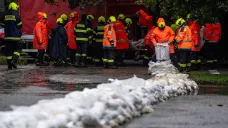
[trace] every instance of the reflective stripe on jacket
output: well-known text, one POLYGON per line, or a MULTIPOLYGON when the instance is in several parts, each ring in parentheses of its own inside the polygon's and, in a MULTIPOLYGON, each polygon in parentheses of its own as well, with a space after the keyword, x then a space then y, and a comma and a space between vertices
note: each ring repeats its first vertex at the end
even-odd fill
POLYGON ((166 26, 165 26, 164 30, 160 30, 160 28, 158 27, 155 28, 151 35, 152 37, 152 43, 164 43, 173 42, 173 41, 175 37, 175 35, 173 31, 170 27, 166 26))
POLYGON ((47 49, 48 39, 48 32, 47 25, 45 20, 43 20, 43 17, 44 13, 40 12, 38 12, 38 15, 39 21, 35 26, 34 30, 34 34, 33 45, 34 49, 41 49, 39 50, 43 49, 41 50, 47 49))
POLYGON ((90 30, 89 26, 88 28, 88 23, 87 22, 79 21, 81 22, 77 23, 74 29, 75 36, 77 44, 78 42, 82 42, 87 43, 89 39, 89 34, 88 33, 90 30))
POLYGON ((11 11, 7 12, 7 13, 4 18, 4 20, 2 24, 3 25, 5 29, 4 30, 5 38, 3 39, 8 40, 21 40, 21 33, 20 29, 22 28, 22 22, 20 18, 19 13, 18 11, 11 11))
POLYGON ((200 39, 200 27, 197 21, 191 21, 189 27, 191 31, 192 35, 192 40, 193 46, 191 50, 194 51, 200 51, 200 44, 201 46, 200 39))
POLYGON ((190 28, 186 25, 183 26, 179 29, 178 30, 177 34, 175 38, 177 43, 178 43, 178 49, 183 49, 190 50, 192 47, 192 36, 190 28))
POLYGON ((68 40, 68 47, 71 49, 76 50, 77 49, 76 44, 76 38, 74 34, 74 28, 77 23, 77 21, 72 21, 68 22, 65 26, 66 32, 67 30, 68 40))
POLYGON ((103 44, 103 48, 106 49, 115 49, 116 47, 116 33, 113 27, 115 25, 111 24, 109 24, 105 26, 104 29, 104 33, 103 44), (113 41, 113 45, 111 45, 111 41, 113 41))
POLYGON ((218 43, 218 42, 221 37, 221 27, 220 23, 215 23, 217 24, 212 24, 211 33, 208 40, 209 43, 218 43))
POLYGON ((125 31, 125 27, 124 24, 120 21, 116 21, 118 22, 114 23, 114 29, 116 33, 116 37, 117 43, 116 49, 123 49, 121 50, 125 49, 125 50, 129 48, 129 42, 126 30, 125 31))
POLYGON ((95 29, 95 37, 96 43, 102 43, 103 41, 104 34, 104 30, 105 24, 103 23, 98 23, 95 29))

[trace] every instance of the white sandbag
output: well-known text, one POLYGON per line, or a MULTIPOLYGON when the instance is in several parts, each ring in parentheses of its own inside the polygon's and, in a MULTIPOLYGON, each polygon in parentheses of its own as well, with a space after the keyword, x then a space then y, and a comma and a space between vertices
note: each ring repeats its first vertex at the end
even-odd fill
POLYGON ((166 60, 170 60, 169 46, 168 43, 166 44, 157 44, 156 48, 155 46, 156 56, 156 60, 159 61, 166 60))

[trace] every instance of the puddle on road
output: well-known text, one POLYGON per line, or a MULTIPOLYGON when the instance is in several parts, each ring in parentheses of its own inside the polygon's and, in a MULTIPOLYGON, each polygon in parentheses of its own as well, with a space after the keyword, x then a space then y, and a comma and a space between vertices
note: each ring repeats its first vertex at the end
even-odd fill
POLYGON ((209 94, 215 94, 224 95, 228 95, 228 86, 222 86, 208 85, 200 85, 200 88, 198 92, 198 95, 209 94))

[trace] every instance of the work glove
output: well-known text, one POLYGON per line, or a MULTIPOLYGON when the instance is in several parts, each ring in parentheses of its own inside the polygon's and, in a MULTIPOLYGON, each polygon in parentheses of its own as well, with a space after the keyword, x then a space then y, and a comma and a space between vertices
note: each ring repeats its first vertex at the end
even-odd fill
POLYGON ((157 46, 157 42, 152 43, 155 45, 153 46, 157 46))
POLYGON ((39 44, 42 44, 42 40, 39 40, 39 44))
POLYGON ((168 41, 169 46, 171 44, 173 43, 170 41, 168 41))
POLYGON ((112 39, 110 42, 111 46, 114 46, 114 41, 112 39))

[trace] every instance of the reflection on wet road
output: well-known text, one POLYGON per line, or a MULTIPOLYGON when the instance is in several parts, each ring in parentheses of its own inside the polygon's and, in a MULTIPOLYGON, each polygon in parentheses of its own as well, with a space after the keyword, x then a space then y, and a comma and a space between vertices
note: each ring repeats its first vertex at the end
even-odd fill
POLYGON ((45 67, 38 67, 31 65, 28 66, 22 66, 17 70, 7 71, 4 66, 0 66, 0 76, 1 74, 0 83, 0 111, 10 110, 10 105, 30 105, 35 103, 40 100, 45 99, 49 99, 62 97, 69 92, 78 90, 80 91, 86 88, 94 88, 97 84, 107 82, 109 78, 123 79, 132 77, 133 75, 137 75, 138 77, 147 78, 151 78, 147 73, 147 67, 136 66, 138 67, 133 66, 125 67, 117 69, 104 69, 101 67, 92 67, 81 69, 70 67, 63 68, 59 67, 51 67, 53 66, 45 67))

